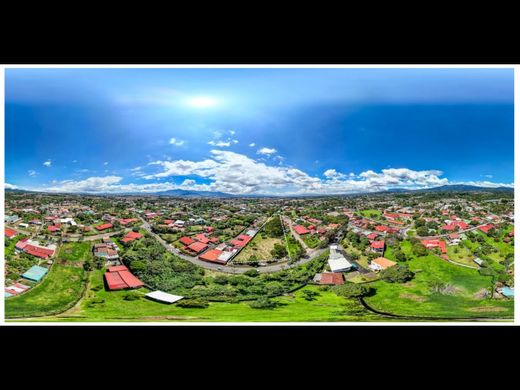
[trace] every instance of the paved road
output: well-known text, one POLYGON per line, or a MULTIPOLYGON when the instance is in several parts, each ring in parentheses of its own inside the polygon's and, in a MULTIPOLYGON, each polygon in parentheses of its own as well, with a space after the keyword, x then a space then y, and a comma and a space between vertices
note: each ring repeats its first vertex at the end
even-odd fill
POLYGON ((203 268, 221 272, 236 274, 241 274, 251 269, 256 269, 261 273, 270 273, 294 267, 311 261, 315 258, 323 253, 327 248, 316 251, 312 257, 307 258, 303 258, 298 261, 291 264, 285 263, 280 263, 272 265, 258 267, 244 266, 230 266, 211 263, 203 261, 195 257, 187 256, 161 238, 160 236, 153 232, 149 223, 139 216, 139 217, 143 223, 143 228, 160 242, 168 251, 184 260, 188 261, 203 268))

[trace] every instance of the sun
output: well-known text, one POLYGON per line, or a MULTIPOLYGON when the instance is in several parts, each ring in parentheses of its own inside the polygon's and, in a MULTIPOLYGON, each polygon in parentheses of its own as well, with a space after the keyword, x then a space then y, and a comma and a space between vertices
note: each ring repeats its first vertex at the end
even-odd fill
POLYGON ((212 107, 218 104, 218 102, 216 98, 205 96, 199 96, 195 97, 192 97, 188 99, 187 100, 187 105, 197 108, 205 108, 212 107))

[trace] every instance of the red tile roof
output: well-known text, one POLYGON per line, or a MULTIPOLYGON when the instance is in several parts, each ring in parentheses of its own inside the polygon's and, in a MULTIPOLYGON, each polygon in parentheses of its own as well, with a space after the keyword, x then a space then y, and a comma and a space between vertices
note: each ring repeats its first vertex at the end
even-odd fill
POLYGON ((48 226, 47 229, 49 232, 53 232, 60 231, 60 227, 58 226, 48 226))
POLYGON ((374 240, 378 235, 378 233, 374 233, 376 232, 372 233, 368 235, 367 236, 368 239, 370 240, 374 240))
POLYGON ((196 234, 195 237, 196 240, 205 244, 206 244, 210 241, 204 234, 200 233, 198 234, 196 234))
POLYGON ((303 226, 299 225, 295 225, 294 228, 295 232, 300 235, 307 234, 310 232, 308 229, 303 226))
POLYGON ((132 232, 128 232, 126 236, 122 239, 122 242, 128 242, 139 239, 143 237, 143 235, 137 232, 130 231, 132 232))
POLYGON ((5 227, 5 236, 9 238, 11 238, 15 237, 18 233, 18 232, 14 230, 7 227, 5 227))
POLYGON ((195 241, 190 238, 186 236, 184 236, 179 239, 180 242, 187 246, 190 245, 195 242, 195 241))
POLYGON ((130 272, 126 266, 116 266, 108 268, 108 272, 105 273, 105 277, 108 286, 110 290, 115 290, 129 288, 138 288, 144 286, 144 283, 141 281, 130 272))
POLYGON ((443 241, 435 239, 431 240, 422 240, 421 242, 426 248, 431 249, 429 248, 439 247, 441 251, 441 253, 445 253, 447 252, 446 247, 446 243, 443 241))
POLYGON ((97 230, 100 231, 108 229, 113 227, 114 226, 110 223, 105 223, 107 224, 103 224, 96 227, 97 230))
POLYGON ((378 249, 384 249, 385 243, 384 241, 373 241, 371 244, 371 248, 378 249))
POLYGON ((223 253, 221 250, 215 249, 211 249, 199 256, 199 259, 206 261, 219 263, 223 264, 226 262, 218 260, 218 257, 223 253))
POLYGON ((331 273, 322 273, 321 276, 319 283, 322 284, 332 284, 337 285, 344 284, 344 279, 342 274, 340 273, 335 273, 329 272, 331 273))
POLYGON ((205 250, 208 246, 207 244, 204 244, 200 242, 195 242, 190 245, 186 247, 195 253, 199 253, 205 250))
POLYGON ((479 228, 481 231, 487 234, 489 231, 490 230, 494 228, 495 226, 492 224, 486 224, 488 225, 480 226, 479 228))
POLYGON ((109 289, 112 290, 117 290, 124 289, 128 287, 127 285, 119 274, 118 272, 106 272, 104 275, 109 289))

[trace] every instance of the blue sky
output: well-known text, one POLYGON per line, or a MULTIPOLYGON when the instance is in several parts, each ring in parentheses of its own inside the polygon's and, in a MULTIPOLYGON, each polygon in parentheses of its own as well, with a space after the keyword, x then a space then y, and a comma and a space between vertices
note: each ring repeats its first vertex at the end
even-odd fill
POLYGON ((316 194, 376 191, 388 188, 421 188, 463 182, 487 186, 512 185, 514 157, 513 96, 513 69, 253 69, 6 69, 6 186, 49 191, 92 192, 151 192, 178 188, 236 193, 316 194))

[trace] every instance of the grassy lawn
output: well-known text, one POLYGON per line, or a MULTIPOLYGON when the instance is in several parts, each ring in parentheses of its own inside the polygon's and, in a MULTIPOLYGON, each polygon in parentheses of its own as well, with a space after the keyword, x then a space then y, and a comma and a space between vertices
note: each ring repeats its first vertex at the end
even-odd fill
POLYGON ((54 264, 51 269, 42 282, 27 292, 19 296, 9 298, 5 300, 5 309, 6 317, 27 317, 49 315, 62 312, 75 303, 82 293, 86 281, 85 272, 82 268, 66 266, 54 264))
POLYGON ((58 260, 75 261, 84 261, 91 258, 91 242, 72 242, 68 243, 65 243, 62 245, 58 254, 58 260))
POLYGON ((288 250, 288 255, 290 259, 294 259, 301 245, 301 244, 288 233, 284 239, 283 239, 286 244, 287 252, 288 250))
POLYGON ((235 303, 210 303, 209 308, 183 308, 151 301, 143 297, 149 291, 143 288, 135 291, 142 295, 140 299, 132 301, 124 300, 127 291, 118 291, 108 292, 103 289, 102 272, 98 270, 91 273, 91 284, 85 300, 76 308, 62 315, 40 319, 46 321, 184 321, 252 322, 289 322, 300 321, 304 322, 313 321, 371 321, 384 319, 366 310, 356 301, 342 298, 329 291, 322 291, 316 286, 307 286, 291 295, 274 299, 281 305, 273 309, 252 309, 247 302, 235 303), (316 291, 320 294, 315 301, 306 301, 301 293, 305 289, 316 291))
POLYGON ((362 210, 358 213, 364 217, 372 218, 376 219, 382 216, 382 211, 375 209, 369 209, 365 210, 362 210))
POLYGON ((470 266, 477 267, 477 264, 472 260, 476 257, 469 248, 463 244, 457 244, 459 245, 447 246, 448 256, 449 259, 458 263, 465 264, 470 266))
POLYGON ((416 273, 415 278, 410 282, 402 284, 379 281, 369 284, 376 289, 375 295, 366 298, 366 302, 376 309, 393 314, 430 317, 467 317, 512 318, 514 301, 510 300, 483 299, 478 296, 486 289, 490 292, 491 286, 491 277, 482 276, 475 270, 447 263, 432 255, 418 258, 413 258, 406 263, 410 269, 416 273), (451 286, 451 295, 433 292, 430 285, 431 281, 438 281, 451 286))
POLYGON ((5 238, 5 243, 9 244, 5 247, 4 257, 5 256, 11 256, 14 254, 16 243, 20 240, 26 237, 27 236, 21 235, 20 234, 15 237, 11 239, 9 239, 5 238))
POLYGON ((262 236, 259 232, 247 246, 243 248, 239 254, 234 260, 235 263, 246 262, 254 255, 259 261, 265 260, 269 260, 274 259, 270 252, 274 247, 275 244, 286 244, 279 238, 272 238, 270 237, 262 238, 262 236))
POLYGON ((347 255, 357 255, 359 256, 357 260, 356 260, 362 267, 367 268, 368 268, 368 262, 369 264, 368 256, 362 252, 358 249, 352 246, 352 244, 348 243, 346 239, 343 242, 343 248, 344 248, 347 255))

